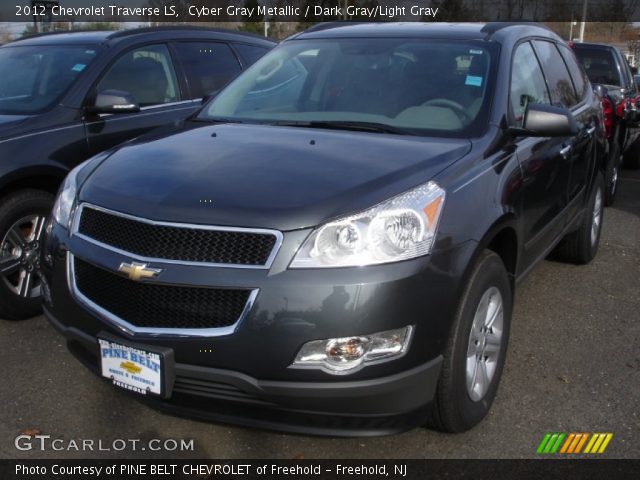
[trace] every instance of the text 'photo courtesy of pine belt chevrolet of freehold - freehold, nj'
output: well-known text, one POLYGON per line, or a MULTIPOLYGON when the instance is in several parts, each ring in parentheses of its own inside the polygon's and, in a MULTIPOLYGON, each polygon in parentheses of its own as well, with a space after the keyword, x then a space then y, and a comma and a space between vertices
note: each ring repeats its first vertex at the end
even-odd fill
POLYGON ((0 479, 172 477, 421 478, 637 478, 640 454, 640 2, 629 0, 514 1, 510 0, 121 0, 17 0, 0 5, 0 364, 0 479))

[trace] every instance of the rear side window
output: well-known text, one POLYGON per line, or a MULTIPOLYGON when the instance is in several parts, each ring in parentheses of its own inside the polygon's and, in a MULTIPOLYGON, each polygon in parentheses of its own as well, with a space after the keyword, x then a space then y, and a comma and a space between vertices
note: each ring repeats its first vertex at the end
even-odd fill
POLYGON ((561 44, 558 48, 563 57, 573 80, 578 99, 580 100, 584 98, 587 93, 588 87, 588 83, 586 75, 578 63, 575 56, 571 50, 571 49, 561 44))
POLYGON ((592 83, 621 86, 621 81, 620 76, 616 67, 616 62, 612 52, 608 49, 596 48, 584 48, 576 46, 575 53, 583 67, 588 77, 592 83))
POLYGON ((165 45, 151 45, 130 51, 124 54, 117 60, 100 81, 97 87, 97 92, 112 89, 125 91, 133 95, 134 99, 142 106, 147 106, 174 102, 180 100, 180 95, 173 66, 169 52, 165 45))
POLYGON ((568 70, 554 43, 536 40, 534 41, 547 82, 553 104, 562 106, 569 108, 577 104, 577 96, 568 70))
POLYGON ((512 73, 510 89, 510 102, 515 121, 518 126, 522 126, 524 116, 526 109, 529 104, 550 104, 550 100, 547 88, 543 74, 536 56, 529 42, 525 42, 518 46, 513 58, 512 73))
POLYGON ((191 98, 201 98, 219 91, 242 70, 235 55, 227 44, 211 42, 183 42, 175 45, 189 80, 191 98))
POLYGON ((269 51, 269 49, 252 45, 242 44, 234 44, 234 47, 238 52, 244 61, 245 65, 248 66, 254 63, 263 56, 269 51))

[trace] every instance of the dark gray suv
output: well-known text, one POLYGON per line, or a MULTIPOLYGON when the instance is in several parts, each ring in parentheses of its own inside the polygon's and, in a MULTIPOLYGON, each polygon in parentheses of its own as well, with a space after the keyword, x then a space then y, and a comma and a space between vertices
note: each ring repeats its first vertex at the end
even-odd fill
POLYGON ((238 77, 191 120, 163 134, 148 136, 93 158, 69 173, 49 221, 42 260, 47 318, 68 340, 69 349, 91 369, 122 388, 167 411, 248 425, 302 432, 351 435, 390 433, 424 424, 456 433, 476 425, 488 412, 496 393, 505 361, 516 284, 557 246, 560 258, 587 264, 597 252, 603 215, 602 153, 605 149, 600 106, 571 50, 550 30, 532 25, 363 24, 320 26, 285 41, 238 77))

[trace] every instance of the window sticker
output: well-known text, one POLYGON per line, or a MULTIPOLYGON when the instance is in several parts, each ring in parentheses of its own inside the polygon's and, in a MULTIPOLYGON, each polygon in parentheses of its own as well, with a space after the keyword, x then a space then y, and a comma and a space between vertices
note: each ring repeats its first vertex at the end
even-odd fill
POLYGON ((465 81, 465 85, 479 87, 481 87, 483 82, 483 78, 479 76, 467 75, 465 81))
POLYGON ((76 64, 73 68, 72 66, 72 71, 79 72, 83 71, 86 66, 85 64, 76 64))
POLYGON ((469 52, 470 54, 475 55, 482 55, 483 53, 483 51, 482 50, 470 49, 469 52))

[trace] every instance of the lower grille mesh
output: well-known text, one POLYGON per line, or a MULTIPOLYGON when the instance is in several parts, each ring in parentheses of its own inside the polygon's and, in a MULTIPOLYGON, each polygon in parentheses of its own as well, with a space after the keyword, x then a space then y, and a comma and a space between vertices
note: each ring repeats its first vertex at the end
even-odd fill
POLYGON ((251 290, 205 288, 139 283, 93 265, 78 258, 74 258, 74 269, 76 286, 80 293, 99 306, 125 321, 137 327, 187 329, 220 328, 233 325, 238 321, 249 299, 251 290))

